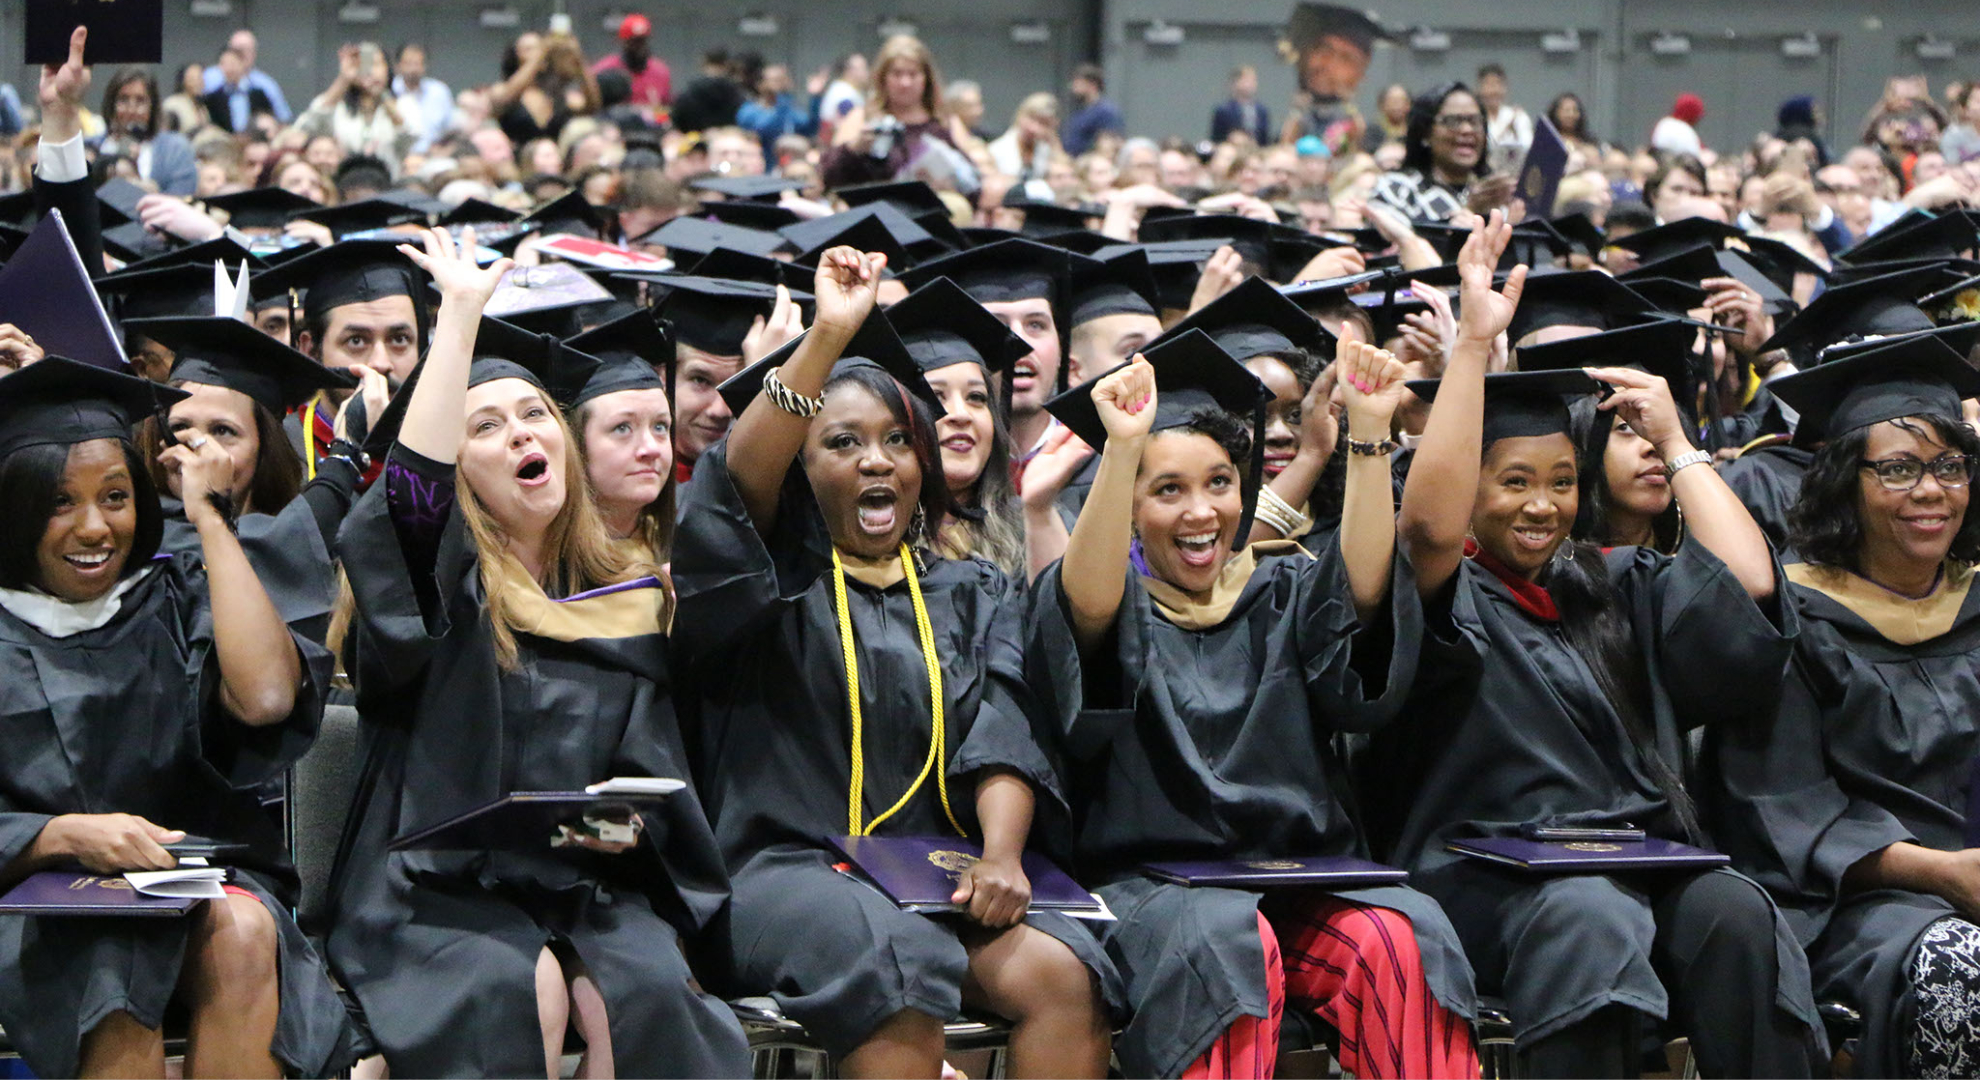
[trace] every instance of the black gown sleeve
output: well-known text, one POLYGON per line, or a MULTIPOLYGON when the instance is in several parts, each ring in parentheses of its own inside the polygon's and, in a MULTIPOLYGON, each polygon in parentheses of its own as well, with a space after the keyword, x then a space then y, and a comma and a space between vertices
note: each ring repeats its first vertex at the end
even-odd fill
POLYGON ((738 640, 775 617, 802 596, 817 578, 804 529, 814 514, 794 505, 788 495, 780 506, 776 534, 767 541, 752 522, 726 463, 726 440, 708 449, 697 462, 693 481, 687 488, 674 543, 672 574, 677 596, 676 625, 685 629, 674 637, 675 653, 689 663, 726 655, 738 640))
POLYGON ((1425 625, 1411 563, 1400 546, 1395 550, 1387 596, 1369 624, 1362 624, 1356 611, 1337 537, 1312 560, 1301 565, 1295 601, 1295 629, 1306 688, 1316 719, 1338 731, 1363 732, 1378 728, 1398 715, 1414 683, 1425 625))
MULTIPOLYGON (((1054 562, 1033 584, 1025 626, 1026 679, 1037 699, 1041 724, 1071 760, 1082 762, 1098 757, 1117 734, 1134 722, 1138 695, 1127 688, 1108 685, 1123 680, 1109 679, 1114 645, 1103 645, 1104 657, 1083 658, 1073 631, 1071 615, 1061 579, 1063 562, 1054 562)), ((1118 638, 1140 587, 1131 567, 1113 636, 1118 638)))
POLYGON ((164 568, 165 572, 182 574, 186 606, 195 613, 192 639, 202 645, 194 654, 192 684, 198 686, 200 755, 235 789, 248 789, 277 778, 306 752, 318 732, 335 664, 330 652, 303 627, 319 621, 311 617, 291 619, 288 613, 277 611, 289 625, 290 636, 298 654, 301 682, 289 716, 276 723, 258 726, 244 724, 226 710, 220 695, 222 672, 213 640, 212 611, 206 596, 207 580, 190 555, 181 555, 164 568))
POLYGON ((50 210, 58 210, 85 269, 92 279, 105 274, 99 206, 92 180, 88 176, 69 182, 57 183, 44 180, 37 175, 33 178, 32 187, 37 213, 43 215, 50 210))
POLYGON ((1637 632, 1655 643, 1656 671, 1682 729, 1764 713, 1775 709, 1801 623, 1793 604, 1785 599, 1789 587, 1777 561, 1773 565, 1776 593, 1763 604, 1752 600, 1731 570, 1701 542, 1684 543, 1676 555, 1667 557, 1642 548, 1617 548, 1611 555, 1611 572, 1637 612, 1637 632))
POLYGON ((390 452, 382 479, 361 498, 338 533, 337 549, 353 592, 362 638, 361 661, 367 683, 381 689, 409 685, 424 671, 438 644, 452 628, 453 602, 477 588, 475 550, 455 504, 454 470, 395 445, 390 452))
POLYGON ((1047 794, 1063 809, 1067 800, 1062 782, 1038 731, 1039 705, 1025 678, 1023 590, 1008 577, 986 564, 981 570, 990 613, 990 625, 985 629, 984 688, 969 735, 950 757, 949 773, 952 778, 966 778, 984 769, 1007 769, 1024 777, 1035 791, 1047 794))

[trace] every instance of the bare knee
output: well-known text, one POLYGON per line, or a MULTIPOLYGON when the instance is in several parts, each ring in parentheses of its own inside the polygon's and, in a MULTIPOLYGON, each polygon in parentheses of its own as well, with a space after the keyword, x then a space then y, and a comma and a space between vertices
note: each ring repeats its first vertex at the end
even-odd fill
POLYGON ((234 996, 247 996, 274 989, 278 968, 279 933, 274 917, 258 898, 230 893, 223 898, 205 903, 202 915, 193 926, 189 962, 199 990, 208 995, 222 993, 234 996))
POLYGON ((971 953, 971 974, 991 1009, 1016 1022, 1043 1011, 1064 1014, 1078 1010, 1097 1010, 1097 990, 1089 970, 1068 945, 1045 933, 1021 924, 999 937, 996 941, 971 953))

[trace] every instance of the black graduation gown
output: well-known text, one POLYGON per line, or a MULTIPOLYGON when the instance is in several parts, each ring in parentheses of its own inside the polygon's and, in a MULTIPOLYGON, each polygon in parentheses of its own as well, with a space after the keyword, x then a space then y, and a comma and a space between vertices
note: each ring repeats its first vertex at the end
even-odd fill
POLYGON ((1786 445, 1776 445, 1755 449, 1719 466, 1720 475, 1744 505, 1777 551, 1782 552, 1784 559, 1790 559, 1787 520, 1789 511, 1799 498, 1802 480, 1813 458, 1812 451, 1786 445))
POLYGON ((1933 922, 1957 913, 1937 896, 1889 889, 1842 894, 1841 878, 1854 862, 1901 840, 1951 852, 1967 848, 1967 794, 1980 744, 1980 589, 1970 589, 1947 633, 1912 645, 1898 645, 1840 602, 1804 584, 1789 586, 1804 626, 1777 713, 1714 731, 1707 747, 1715 834, 1737 865, 1770 890, 1807 948, 1818 996, 1851 1004, 1865 1017, 1857 1055, 1859 1076, 1901 1076, 1905 1037, 1916 1007, 1906 970, 1921 933, 1933 922))
MULTIPOLYGON (((673 711, 664 635, 648 631, 571 638, 517 632, 518 666, 507 673, 498 667, 475 549, 452 497, 453 471, 394 447, 386 476, 354 508, 337 540, 357 605, 353 672, 364 729, 364 767, 334 873, 328 954, 339 975, 363 1005, 370 1027, 395 1076, 529 1075, 543 1068, 534 977, 539 952, 553 941, 580 959, 606 1001, 617 1070, 636 1077, 748 1075, 746 1040, 727 1005, 696 988, 676 936, 691 938, 715 916, 727 894, 723 868, 692 787, 642 815, 647 827, 640 847, 621 856, 526 846, 503 852, 387 852, 390 839, 517 790, 574 790, 614 775, 689 777, 673 711), (387 489, 394 469, 405 469, 421 490, 433 544, 424 548, 392 518, 387 489)), ((657 591, 643 588, 604 599, 659 604, 657 591)))
MULTIPOLYGON (((239 515, 234 528, 245 555, 283 619, 320 644, 324 639, 337 594, 336 566, 329 549, 329 542, 306 500, 299 497, 275 514, 251 513, 239 515)), ((164 526, 159 551, 168 554, 186 553, 201 559, 202 548, 197 529, 187 520, 181 501, 161 493, 164 526)))
MULTIPOLYGON (((802 476, 794 470, 769 543, 753 526, 730 475, 725 442, 702 454, 688 493, 671 565, 679 596, 677 649, 687 660, 684 683, 696 693, 702 789, 732 878, 730 990, 770 996, 836 1055, 856 1048, 886 1017, 910 1007, 948 1020, 958 1015, 968 959, 959 937, 960 919, 905 913, 872 887, 831 869, 840 857, 823 838, 846 833, 851 769, 849 712, 828 541, 802 476)), ((974 814, 976 774, 987 767, 1012 770, 1032 784, 1042 820, 1063 809, 1060 781, 1033 731, 1036 704, 1023 679, 1021 587, 984 560, 929 560, 918 577, 942 670, 949 806, 972 839, 982 839, 974 814)), ((927 761, 930 735, 929 685, 908 583, 876 589, 848 576, 846 591, 856 643, 863 716, 864 812, 869 823, 899 799, 927 761)), ((1043 913, 1024 921, 1064 943, 1091 969, 1110 1007, 1121 1004, 1119 980, 1091 932, 1068 917, 1043 913)), ((882 835, 953 835, 933 778, 881 828, 882 835)))
MULTIPOLYGON (((1184 629, 1159 613, 1132 568, 1107 655, 1082 661, 1056 564, 1041 577, 1032 595, 1026 655, 1030 674, 1067 765, 1077 868, 1119 918, 1096 926, 1128 984, 1133 1015, 1115 1046, 1129 1076, 1176 1076, 1242 1015, 1267 1016, 1266 975, 1257 922, 1260 892, 1160 883, 1137 872, 1146 861, 1369 854, 1351 813, 1346 766, 1336 746, 1340 733, 1370 731, 1395 717, 1415 676, 1423 614, 1406 558, 1397 557, 1389 605, 1372 627, 1359 624, 1337 545, 1327 544, 1316 559, 1302 552, 1267 558, 1246 579, 1228 616, 1208 629, 1184 629)), ((1437 1001, 1468 1019, 1476 1015, 1471 970, 1453 929, 1436 902, 1416 890, 1401 886, 1341 890, 1339 898, 1401 912, 1415 928, 1426 979, 1437 1001)))
MULTIPOLYGON (((118 613, 105 626, 56 639, 0 608, 0 776, 0 865, 20 855, 54 815, 124 812, 203 837, 252 845, 250 855, 227 861, 237 869, 235 884, 267 905, 277 927, 280 1008, 271 1053, 296 1076, 337 1076, 352 1063, 352 1028, 324 965, 289 914, 299 888, 278 827, 261 809, 252 788, 279 775, 306 750, 317 729, 331 666, 328 652, 296 633, 305 678, 292 715, 278 724, 252 729, 227 716, 221 703, 206 575, 196 559, 182 555, 156 558, 145 579, 124 595, 118 613)), ((36 1075, 76 1076, 81 1038, 111 1012, 123 1010, 147 1027, 159 1028, 181 972, 188 935, 186 919, 0 917, 0 1023, 36 1075)))
MULTIPOLYGON (((1572 826, 1636 826, 1668 839, 1686 839, 1615 710, 1558 626, 1525 614, 1502 581, 1469 559, 1453 581, 1448 614, 1432 613, 1410 711, 1416 722, 1376 734, 1365 785, 1377 820, 1376 833, 1393 837, 1391 860, 1412 871, 1412 884, 1442 901, 1463 936, 1468 925, 1520 945, 1521 971, 1488 964, 1487 955, 1513 951, 1466 937, 1481 986, 1505 993, 1522 1047, 1615 1003, 1661 1018, 1669 1016, 1669 997, 1649 957, 1656 928, 1645 892, 1613 875, 1530 876, 1492 867, 1447 851, 1447 840, 1478 835, 1510 836, 1527 822, 1572 826)), ((1686 730, 1768 709, 1791 651, 1796 622, 1790 606, 1771 617, 1749 598, 1729 569, 1701 544, 1691 543, 1673 557, 1634 547, 1613 549, 1606 560, 1650 674, 1655 747, 1672 769, 1681 771, 1686 730)), ((1777 911, 1773 918, 1778 981, 1774 1003, 1821 1038, 1802 950, 1777 911)))

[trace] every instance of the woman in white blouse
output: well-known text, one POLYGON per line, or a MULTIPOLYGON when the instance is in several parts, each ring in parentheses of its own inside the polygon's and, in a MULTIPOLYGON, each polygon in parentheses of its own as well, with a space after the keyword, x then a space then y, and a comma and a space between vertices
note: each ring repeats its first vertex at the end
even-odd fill
POLYGON ((390 73, 385 54, 377 44, 368 42, 358 45, 346 44, 339 49, 339 75, 296 121, 296 126, 310 136, 328 135, 334 138, 346 154, 367 154, 383 161, 395 172, 418 135, 416 126, 403 120, 388 90, 390 73))

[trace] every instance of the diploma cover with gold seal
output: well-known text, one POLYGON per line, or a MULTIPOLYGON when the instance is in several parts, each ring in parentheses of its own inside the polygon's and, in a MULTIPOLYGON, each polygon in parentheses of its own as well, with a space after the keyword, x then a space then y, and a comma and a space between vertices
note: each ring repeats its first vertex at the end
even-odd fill
MULTIPOLYGON (((957 837, 901 836, 840 836, 830 840, 861 873, 902 909, 930 914, 957 910, 951 899, 961 874, 982 857, 981 846, 957 837)), ((1032 897, 1029 910, 1095 914, 1104 909, 1097 899, 1043 855, 1028 850, 1021 856, 1021 866, 1031 885, 1032 897)))

